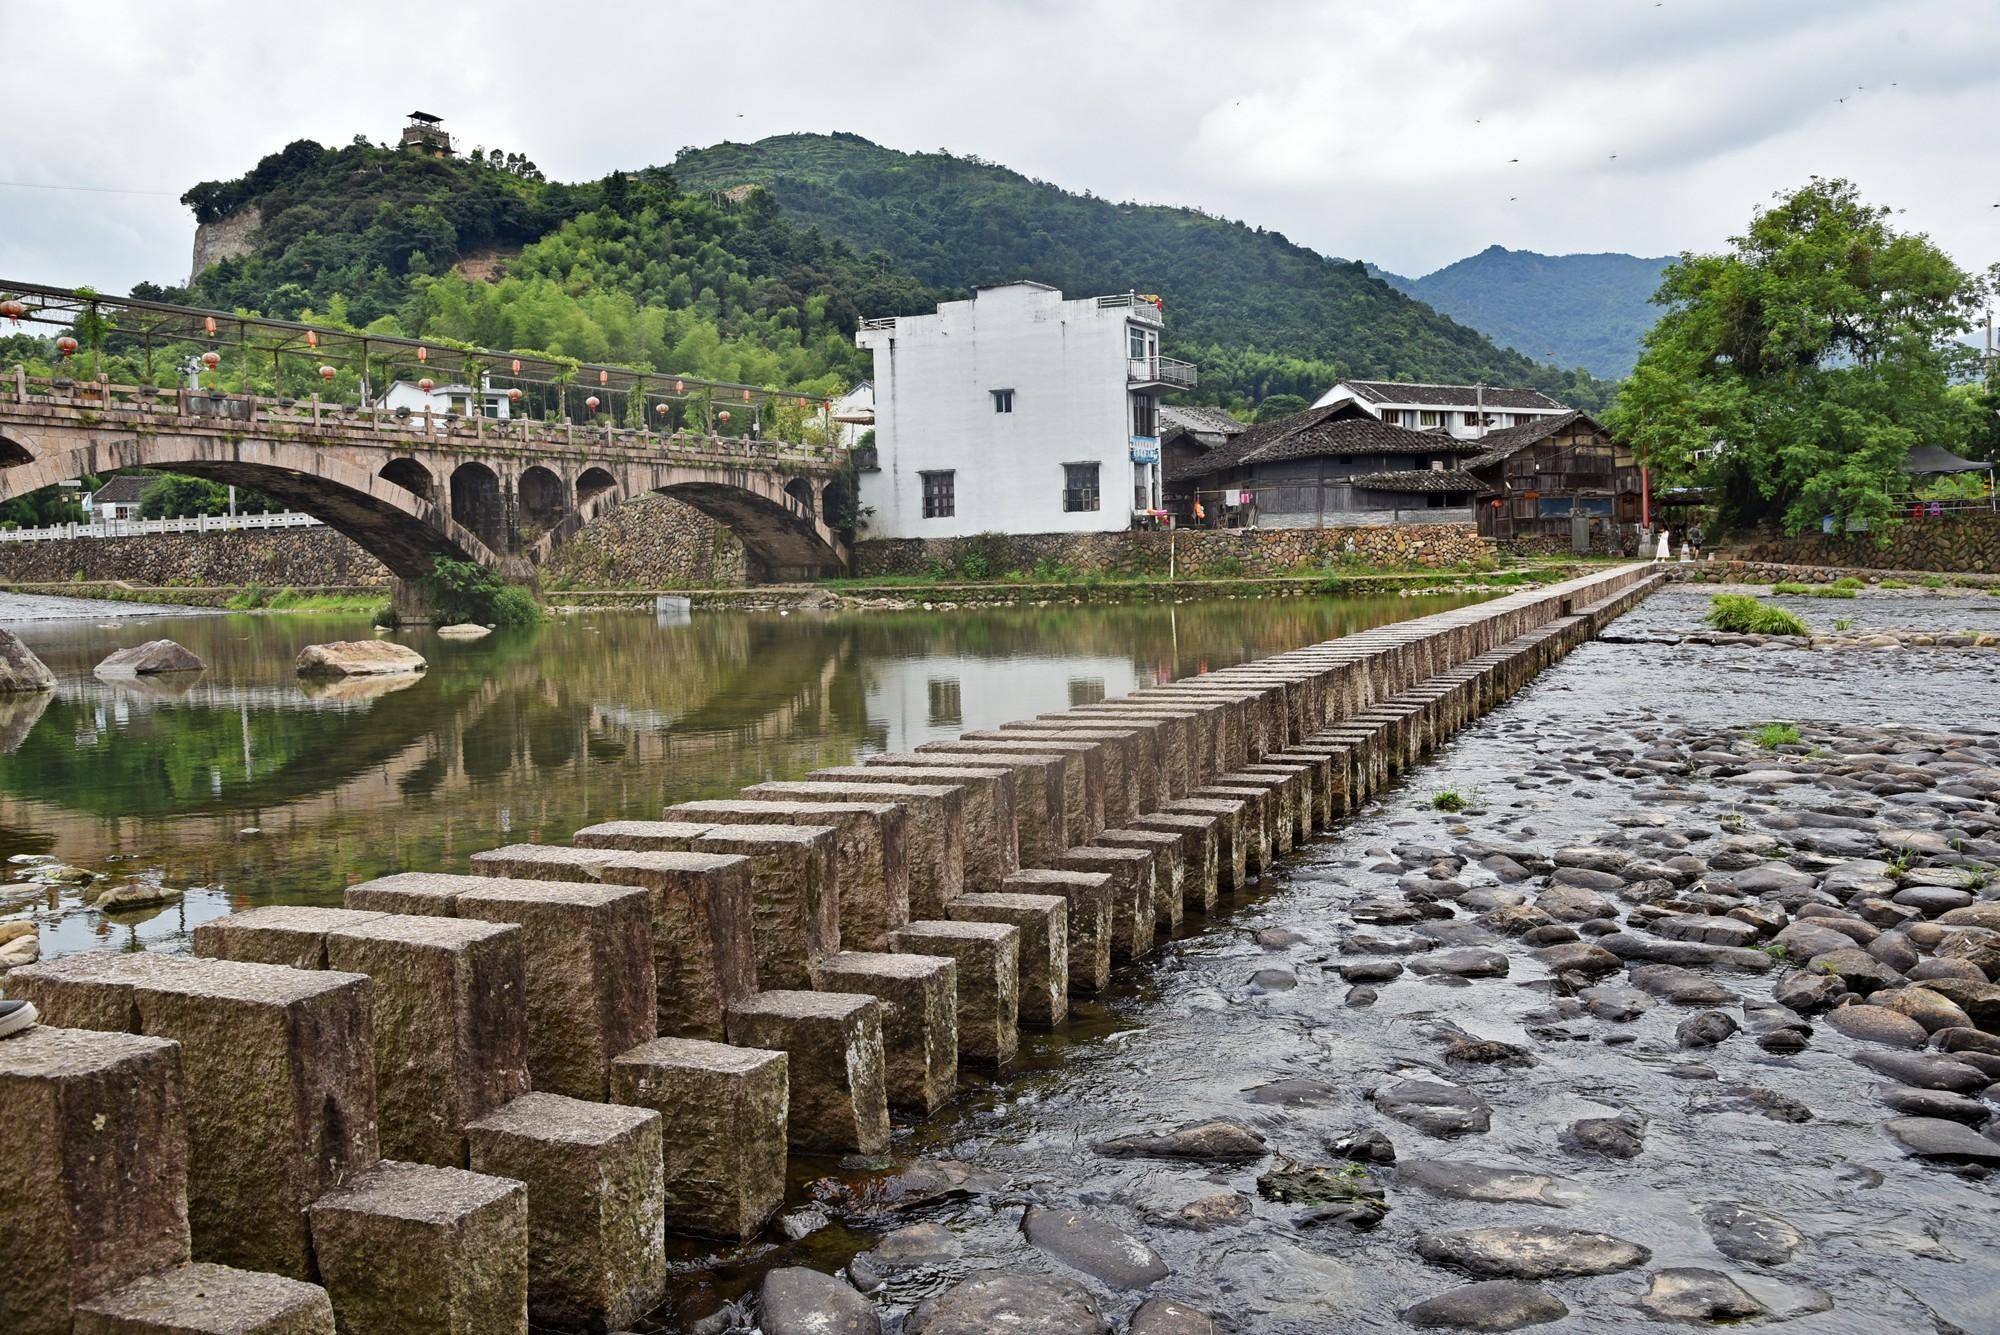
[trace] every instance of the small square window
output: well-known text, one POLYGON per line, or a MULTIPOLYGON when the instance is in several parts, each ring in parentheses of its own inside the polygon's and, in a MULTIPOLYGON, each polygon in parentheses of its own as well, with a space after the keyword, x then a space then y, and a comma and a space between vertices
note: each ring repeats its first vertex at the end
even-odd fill
POLYGON ((954 517, 955 513, 955 470, 950 470, 920 472, 923 497, 923 517, 928 518, 954 517))
POLYGON ((997 389, 990 391, 993 401, 995 413, 1011 414, 1014 408, 1014 389, 997 389))
POLYGON ((1065 512, 1094 512, 1100 510, 1100 466, 1097 462, 1064 464, 1063 504, 1065 512))
POLYGON ((1419 413, 1419 426, 1424 427, 1438 427, 1441 423, 1440 412, 1426 410, 1419 413))

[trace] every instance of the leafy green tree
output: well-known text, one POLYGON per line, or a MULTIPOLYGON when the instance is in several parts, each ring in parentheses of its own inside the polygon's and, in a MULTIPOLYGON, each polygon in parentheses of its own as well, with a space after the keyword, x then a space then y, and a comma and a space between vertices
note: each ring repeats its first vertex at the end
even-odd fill
POLYGON ((1968 422, 1947 391, 1966 371, 1973 351, 1959 340, 1987 292, 1987 283, 1963 271, 1923 234, 1899 232, 1887 207, 1868 204, 1847 181, 1815 178, 1757 213, 1727 254, 1684 254, 1666 270, 1656 301, 1669 308, 1645 340, 1645 348, 1608 421, 1667 484, 1699 482, 1717 492, 1726 519, 1740 524, 1775 519, 1793 532, 1814 528, 1829 514, 1843 527, 1883 521, 1902 482, 1901 464, 1913 444, 1958 444, 1968 422))
MULTIPOLYGON (((141 491, 140 518, 145 519, 181 518, 223 515, 229 513, 229 491, 226 485, 202 479, 174 474, 164 474, 141 491)), ((254 490, 238 488, 236 508, 238 514, 275 512, 282 507, 254 490)))
POLYGON ((1273 421, 1305 411, 1310 405, 1310 401, 1302 395, 1290 393, 1277 393, 1262 399, 1258 405, 1255 420, 1259 423, 1273 421))

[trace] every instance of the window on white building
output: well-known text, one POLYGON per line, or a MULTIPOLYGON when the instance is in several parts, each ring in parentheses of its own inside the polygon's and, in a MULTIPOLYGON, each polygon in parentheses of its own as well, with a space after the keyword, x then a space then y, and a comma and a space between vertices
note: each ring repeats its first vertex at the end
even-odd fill
POLYGON ((1419 425, 1423 427, 1438 427, 1441 423, 1441 416, 1439 412, 1426 410, 1419 413, 1419 425))
POLYGON ((928 518, 954 517, 955 513, 955 470, 941 470, 920 472, 923 497, 923 517, 928 518))
POLYGON ((1064 476, 1063 509, 1067 512, 1093 512, 1100 510, 1100 466, 1097 462, 1063 464, 1064 476))
POLYGON ((1148 331, 1138 326, 1128 326, 1128 355, 1131 360, 1139 361, 1148 360, 1151 355, 1151 337, 1148 331))
POLYGON ((1134 437, 1153 438, 1158 436, 1157 415, 1157 402, 1151 394, 1135 393, 1131 397, 1132 410, 1131 433, 1134 437))
POLYGON ((1014 391, 1011 387, 1004 389, 997 389, 990 391, 993 401, 995 413, 1012 413, 1014 408, 1014 391))

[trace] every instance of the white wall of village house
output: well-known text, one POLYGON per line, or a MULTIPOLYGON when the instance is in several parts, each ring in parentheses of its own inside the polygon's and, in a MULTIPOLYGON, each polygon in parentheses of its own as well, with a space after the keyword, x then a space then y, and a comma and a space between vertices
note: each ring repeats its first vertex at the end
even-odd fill
POLYGON ((860 474, 860 502, 872 509, 864 538, 952 537, 995 531, 1015 534, 1123 530, 1131 525, 1135 483, 1126 354, 1129 325, 1158 326, 1152 307, 1099 307, 1095 298, 1064 300, 1061 293, 1038 284, 982 288, 973 300, 941 304, 936 314, 899 317, 893 329, 863 329, 856 341, 873 350, 878 471, 860 474), (1071 513, 1063 509, 1064 464, 1090 461, 1099 463, 1099 509, 1071 513), (952 470, 956 513, 947 518, 925 518, 921 471, 952 470), (1013 389, 1013 411, 995 412, 992 390, 1013 389))

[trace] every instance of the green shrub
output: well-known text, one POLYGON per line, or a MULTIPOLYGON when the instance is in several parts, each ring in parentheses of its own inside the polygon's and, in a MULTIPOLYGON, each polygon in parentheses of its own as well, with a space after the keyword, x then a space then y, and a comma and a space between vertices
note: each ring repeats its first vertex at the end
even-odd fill
POLYGON ((1843 576, 1831 582, 1830 587, 1840 589, 1859 590, 1865 587, 1864 581, 1854 576, 1843 576))
POLYGON ((1444 789, 1434 794, 1431 800, 1432 806, 1439 811, 1454 813, 1463 810, 1466 805, 1466 799, 1454 789, 1444 789))
POLYGON ((1768 723, 1752 733, 1752 739, 1760 746, 1768 749, 1797 744, 1801 739, 1801 734, 1794 725, 1786 723, 1768 723))
POLYGON ((1772 585, 1772 592, 1779 595, 1829 598, 1852 598, 1856 596, 1855 589, 1861 587, 1859 580, 1850 585, 1838 581, 1829 585, 1810 585, 1794 582, 1782 582, 1772 585))
POLYGON ((228 600, 225 605, 228 609, 238 611, 259 609, 265 606, 267 599, 267 592, 261 583, 253 582, 228 600))
POLYGON ((1929 575, 1922 579, 1921 583, 1924 588, 1937 589, 1947 587, 1948 581, 1941 576, 1935 575, 1929 575))
POLYGON ((961 577, 971 580, 984 580, 989 576, 990 572, 986 555, 978 550, 963 555, 958 562, 958 572, 961 577))
POLYGON ((433 573, 422 581, 422 596, 444 624, 466 623, 502 625, 535 625, 544 619, 544 612, 526 590, 508 585, 498 573, 475 563, 435 557, 433 573))
POLYGON ((1911 586, 1905 581, 1890 578, 1881 580, 1878 587, 1887 590, 1894 590, 1907 589, 1911 586))
POLYGON ((1847 631, 1853 628, 1853 622, 1851 618, 1840 618, 1835 620, 1833 628, 1837 631, 1847 631))
POLYGON ((1709 625, 1719 630, 1743 634, 1786 635, 1802 636, 1810 634, 1806 624, 1794 614, 1762 603, 1752 596, 1743 594, 1718 594, 1712 596, 1711 607, 1706 619, 1709 625))
POLYGON ((1243 561, 1239 558, 1231 556, 1220 558, 1211 562, 1205 577, 1221 579, 1241 578, 1245 572, 1243 561))

